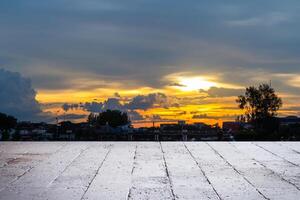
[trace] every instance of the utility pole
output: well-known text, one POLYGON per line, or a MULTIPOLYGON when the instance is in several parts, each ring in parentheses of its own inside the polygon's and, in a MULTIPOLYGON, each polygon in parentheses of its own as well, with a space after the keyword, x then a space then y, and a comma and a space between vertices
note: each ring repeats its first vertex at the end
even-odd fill
POLYGON ((57 138, 55 139, 58 139, 59 131, 59 126, 58 128, 59 123, 58 114, 59 111, 57 111, 56 114, 56 136, 57 138))

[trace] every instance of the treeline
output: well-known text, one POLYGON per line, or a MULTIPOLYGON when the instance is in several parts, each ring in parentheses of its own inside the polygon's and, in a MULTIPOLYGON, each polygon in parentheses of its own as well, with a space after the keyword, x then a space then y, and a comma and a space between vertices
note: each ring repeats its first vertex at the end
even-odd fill
POLYGON ((8 140, 10 136, 10 130, 16 127, 17 123, 17 119, 14 117, 9 115, 3 114, 5 113, 0 113, 0 130, 2 134, 2 140, 8 140))
POLYGON ((131 123, 128 116, 126 112, 122 112, 118 110, 106 110, 106 111, 96 114, 95 113, 91 113, 89 114, 87 122, 92 126, 98 127, 101 126, 108 125, 112 127, 116 127, 121 126, 128 125, 131 123))

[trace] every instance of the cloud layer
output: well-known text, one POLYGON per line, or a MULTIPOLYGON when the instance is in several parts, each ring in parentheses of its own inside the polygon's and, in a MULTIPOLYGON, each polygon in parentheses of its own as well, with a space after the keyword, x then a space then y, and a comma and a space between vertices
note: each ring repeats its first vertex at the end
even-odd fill
MULTIPOLYGON (((126 2, 119 0, 107 1, 101 0, 75 1, 63 0, 52 0, 47 2, 32 0, 18 0, 14 1, 2 0, 0 4, 0 24, 2 28, 0 34, 0 45, 6 47, 0 51, 0 61, 6 67, 30 76, 36 89, 53 89, 69 88, 85 89, 99 87, 111 87, 111 83, 119 82, 121 86, 129 87, 146 86, 157 88, 168 84, 161 78, 169 74, 184 71, 188 71, 200 74, 210 74, 236 72, 240 69, 255 72, 261 69, 269 73, 300 73, 299 63, 300 43, 299 11, 300 2, 295 0, 267 0, 263 1, 255 0, 250 2, 238 1, 229 1, 223 2, 207 0, 198 1, 194 0, 182 1, 178 0, 152 1, 147 0, 126 2)), ((242 79, 243 73, 233 73, 237 75, 227 79, 228 82, 237 82, 241 85, 246 85, 247 79, 242 79)))

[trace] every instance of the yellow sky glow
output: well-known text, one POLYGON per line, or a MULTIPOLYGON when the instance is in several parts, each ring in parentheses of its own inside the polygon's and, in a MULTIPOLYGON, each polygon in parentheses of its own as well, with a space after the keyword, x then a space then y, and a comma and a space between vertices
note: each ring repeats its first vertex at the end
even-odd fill
MULTIPOLYGON (((206 91, 212 87, 241 88, 240 86, 232 85, 218 81, 218 77, 204 76, 193 76, 182 73, 180 74, 173 74, 166 77, 169 83, 173 83, 161 88, 144 87, 128 89, 118 88, 114 87, 89 90, 76 89, 60 90, 38 90, 37 100, 41 103, 45 104, 54 103, 58 103, 58 106, 49 107, 44 109, 44 111, 63 116, 67 114, 90 114, 86 111, 82 110, 75 110, 63 111, 59 103, 81 103, 94 101, 97 102, 102 102, 109 98, 115 97, 116 92, 123 98, 119 99, 121 103, 127 103, 128 99, 132 98, 138 95, 146 95, 150 93, 155 93, 160 92, 165 94, 176 102, 176 100, 180 101, 180 106, 168 107, 169 108, 156 107, 146 110, 135 110, 146 118, 136 123, 135 127, 146 126, 152 126, 152 121, 156 121, 157 125, 161 123, 173 123, 179 120, 185 120, 189 123, 200 122, 204 122, 210 124, 221 124, 223 120, 234 120, 236 116, 242 114, 242 110, 239 110, 235 102, 236 97, 207 97, 198 90, 206 91), (160 116, 160 119, 152 119, 155 115, 160 116)), ((287 101, 284 108, 279 114, 295 114, 288 110, 288 106, 296 104, 291 98, 288 103, 287 101)), ((76 120, 78 123, 80 120, 76 120)), ((82 119, 83 121, 87 119, 82 119)))

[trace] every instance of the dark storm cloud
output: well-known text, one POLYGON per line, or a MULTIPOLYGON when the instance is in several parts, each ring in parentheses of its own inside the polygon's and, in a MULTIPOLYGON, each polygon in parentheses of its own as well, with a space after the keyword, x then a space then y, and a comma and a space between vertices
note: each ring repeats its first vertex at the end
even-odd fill
POLYGON ((15 116, 17 118, 20 120, 45 120, 50 119, 48 115, 42 112, 40 103, 35 99, 36 95, 36 91, 32 88, 30 79, 24 78, 20 74, 0 69, 0 112, 15 116))
MULTIPOLYGON (((109 77, 111 81, 135 80, 135 84, 155 87, 170 84, 163 81, 162 77, 173 72, 184 71, 193 71, 201 73, 211 73, 227 71, 234 71, 239 68, 255 71, 261 69, 269 73, 275 72, 282 73, 299 73, 300 36, 299 15, 300 2, 296 0, 263 0, 243 1, 189 0, 185 1, 173 0, 162 1, 158 0, 125 1, 119 0, 108 1, 104 0, 51 0, 46 1, 30 0, 1 0, 0 5, 0 45, 4 47, 0 51, 0 58, 10 61, 4 63, 6 67, 19 71, 33 78, 33 82, 36 88, 52 89, 72 86, 69 82, 75 77, 65 72, 88 72, 109 77), (56 70, 64 70, 63 78, 59 77, 54 81, 57 75, 52 72, 56 70)), ((239 79, 239 75, 230 80, 239 79)))

